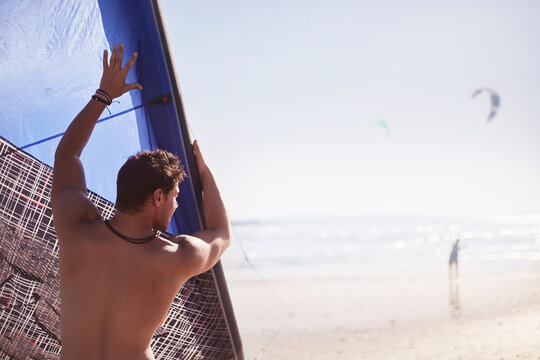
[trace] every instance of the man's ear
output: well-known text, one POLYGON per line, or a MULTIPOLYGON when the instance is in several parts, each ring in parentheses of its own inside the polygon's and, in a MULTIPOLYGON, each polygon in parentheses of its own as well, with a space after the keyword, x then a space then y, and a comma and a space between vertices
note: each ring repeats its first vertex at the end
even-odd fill
POLYGON ((159 189, 154 190, 152 197, 153 203, 154 206, 158 207, 162 204, 165 199, 165 196, 163 191, 161 188, 157 188, 159 189))

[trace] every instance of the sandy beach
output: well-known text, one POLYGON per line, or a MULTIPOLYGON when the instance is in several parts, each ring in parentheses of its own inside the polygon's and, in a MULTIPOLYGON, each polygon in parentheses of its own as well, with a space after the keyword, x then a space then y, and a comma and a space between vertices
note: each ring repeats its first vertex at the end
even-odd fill
POLYGON ((520 359, 540 359, 540 264, 531 262, 517 267, 502 263, 486 265, 473 263, 460 264, 460 278, 450 280, 445 263, 417 266, 410 264, 378 264, 389 271, 371 270, 374 266, 358 266, 357 273, 339 274, 323 268, 313 274, 295 278, 283 276, 260 278, 249 265, 235 272, 228 282, 243 340, 246 359, 520 359))

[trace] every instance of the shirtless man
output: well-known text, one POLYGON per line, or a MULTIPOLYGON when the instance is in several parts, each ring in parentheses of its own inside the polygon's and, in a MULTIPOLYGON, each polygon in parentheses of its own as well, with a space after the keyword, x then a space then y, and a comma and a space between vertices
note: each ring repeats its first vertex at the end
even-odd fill
MULTIPOLYGON (((230 243, 230 233, 228 217, 215 181, 203 158, 196 141, 193 148, 203 188, 205 216, 208 229, 189 235, 179 235, 169 239, 155 234, 157 230, 165 230, 177 206, 178 185, 185 174, 176 156, 162 150, 141 153, 130 158, 119 172, 118 184, 117 213, 107 224, 87 197, 84 172, 80 156, 108 99, 99 91, 75 118, 68 128, 56 150, 53 178, 52 203, 54 222, 60 245, 60 272, 62 360, 154 359, 150 346, 153 334, 165 317, 176 294, 187 279, 209 270, 218 260, 230 243)), ((103 57, 103 73, 99 89, 114 99, 130 90, 143 88, 139 83, 126 84, 125 79, 137 56, 136 52, 122 68, 123 45, 115 45, 110 60, 106 50, 103 57)))

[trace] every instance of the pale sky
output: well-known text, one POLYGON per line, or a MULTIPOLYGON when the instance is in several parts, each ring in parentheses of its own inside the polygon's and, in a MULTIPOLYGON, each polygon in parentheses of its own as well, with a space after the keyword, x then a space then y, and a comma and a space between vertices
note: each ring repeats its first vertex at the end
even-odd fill
POLYGON ((412 1, 197 1, 162 0, 161 4, 189 122, 217 179, 232 218, 245 219, 285 215, 303 216, 316 215, 510 213, 540 212, 540 45, 538 41, 540 1, 460 1, 456 2, 412 1), (501 96, 501 108, 492 122, 485 122, 491 105, 487 93, 471 99, 470 95, 477 88, 486 86, 497 90, 501 96), (387 139, 384 128, 371 126, 378 119, 385 121, 391 132, 387 139))

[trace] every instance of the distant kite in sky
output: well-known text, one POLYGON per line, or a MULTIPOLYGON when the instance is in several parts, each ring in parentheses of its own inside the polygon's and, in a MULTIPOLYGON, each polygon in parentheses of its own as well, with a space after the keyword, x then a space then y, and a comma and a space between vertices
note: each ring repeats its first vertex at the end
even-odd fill
POLYGON ((386 132, 386 139, 388 139, 390 135, 390 131, 389 127, 385 121, 378 119, 372 123, 371 126, 374 126, 383 128, 386 132))
POLYGON ((489 115, 487 119, 488 122, 494 118, 500 106, 500 98, 499 94, 495 91, 491 89, 484 87, 485 88, 480 88, 474 91, 471 97, 474 98, 479 94, 484 91, 488 93, 489 93, 491 101, 491 107, 489 115))

